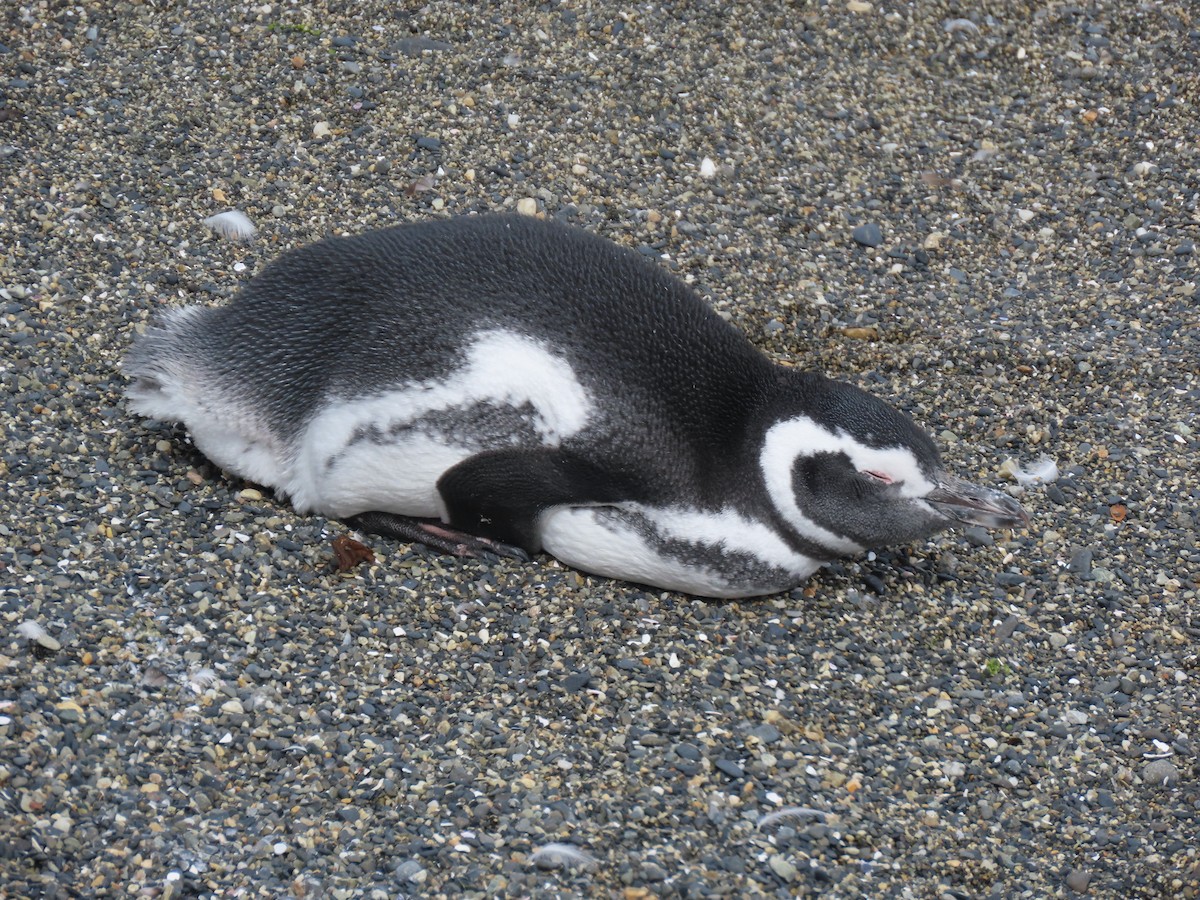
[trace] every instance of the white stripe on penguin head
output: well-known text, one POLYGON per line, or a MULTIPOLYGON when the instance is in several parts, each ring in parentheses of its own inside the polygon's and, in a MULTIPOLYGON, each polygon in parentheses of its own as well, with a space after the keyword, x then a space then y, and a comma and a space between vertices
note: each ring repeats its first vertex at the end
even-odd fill
POLYGON ((832 551, 847 554, 863 551, 863 546, 816 523, 799 507, 793 486, 793 472, 797 459, 822 453, 845 454, 859 472, 878 472, 899 485, 901 497, 920 497, 935 487, 922 472, 916 457, 906 448, 897 446, 881 448, 867 446, 844 432, 830 430, 807 416, 798 416, 777 423, 768 429, 760 457, 760 465, 770 498, 784 518, 803 536, 832 551))

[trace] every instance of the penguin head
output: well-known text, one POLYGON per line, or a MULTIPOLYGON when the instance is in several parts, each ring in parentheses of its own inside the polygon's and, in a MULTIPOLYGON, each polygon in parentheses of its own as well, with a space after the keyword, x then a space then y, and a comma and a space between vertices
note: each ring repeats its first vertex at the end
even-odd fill
POLYGON ((773 505, 799 536, 831 558, 887 545, 918 540, 954 525, 971 524, 992 528, 1015 527, 1028 523, 1027 513, 1009 495, 950 476, 944 469, 935 442, 905 414, 854 386, 808 375, 800 403, 777 411, 778 417, 767 426, 759 464, 773 505))

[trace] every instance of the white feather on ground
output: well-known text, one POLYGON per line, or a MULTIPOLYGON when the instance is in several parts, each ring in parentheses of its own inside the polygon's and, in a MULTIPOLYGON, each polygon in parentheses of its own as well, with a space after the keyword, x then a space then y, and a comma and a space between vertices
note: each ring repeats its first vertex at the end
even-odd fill
POLYGON ((808 817, 823 822, 826 818, 826 813, 817 809, 806 807, 793 806, 780 809, 766 814, 759 818, 756 827, 761 830, 783 821, 808 817))
POLYGON ((549 843, 537 849, 529 858, 529 862, 543 869, 564 868, 574 866, 581 868, 588 869, 597 865, 598 861, 589 854, 572 845, 563 843, 549 843))
POLYGON ((943 27, 946 32, 952 34, 959 32, 972 32, 977 33, 981 30, 976 23, 966 18, 954 18, 944 20, 943 27))
POLYGON ((1014 460, 1006 460, 1001 467, 1001 473, 1013 479, 1023 488, 1039 484, 1048 484, 1057 480, 1060 475, 1056 461, 1044 455, 1026 469, 1014 460))
POLYGON ((230 210, 209 217, 203 220, 203 224, 227 239, 235 241, 250 241, 257 233, 257 229, 253 222, 240 210, 230 210))
POLYGON ((209 688, 215 685, 218 681, 219 677, 215 671, 209 668, 202 668, 188 674, 188 686, 197 694, 202 694, 209 688))
POLYGON ((61 648, 60 642, 54 638, 36 621, 28 620, 19 624, 16 628, 17 634, 50 650, 57 650, 61 648))

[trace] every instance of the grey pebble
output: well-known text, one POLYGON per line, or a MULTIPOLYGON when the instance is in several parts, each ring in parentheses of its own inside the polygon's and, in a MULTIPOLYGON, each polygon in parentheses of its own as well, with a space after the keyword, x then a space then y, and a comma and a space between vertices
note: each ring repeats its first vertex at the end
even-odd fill
POLYGON ((751 730, 750 734, 767 744, 773 743, 779 740, 782 736, 778 728, 769 723, 764 723, 751 730))
POLYGON ((723 758, 714 761, 714 766, 720 771, 731 778, 738 779, 745 777, 745 771, 743 767, 735 761, 723 758))
POLYGON ((882 230, 877 223, 867 223, 854 228, 852 232, 852 236, 855 242, 863 246, 873 248, 877 248, 882 244, 883 240, 882 230))
POLYGON ((1178 783, 1180 776, 1180 771, 1174 763, 1167 759, 1158 759, 1148 762, 1142 769, 1142 779, 1149 785, 1161 787, 1169 787, 1178 783))
POLYGON ((769 858, 768 863, 771 870, 780 880, 789 883, 795 880, 798 874, 798 869, 791 861, 779 854, 774 854, 769 858))
POLYGON ((1067 570, 1085 579, 1090 577, 1092 571, 1093 551, 1084 547, 1073 554, 1068 564, 1067 570))
POLYGON ((640 867, 640 875, 642 880, 651 883, 658 883, 666 881, 669 877, 669 872, 661 865, 654 861, 644 861, 640 867))
POLYGON ((978 526, 971 526, 964 529, 962 533, 965 538, 972 546, 981 547, 994 546, 995 540, 988 531, 978 526))
POLYGON ((998 641, 1005 641, 1009 639, 1017 627, 1020 623, 1020 617, 1013 613, 1005 618, 1001 624, 996 629, 995 636, 998 641))
POLYGON ((419 861, 415 859, 402 860, 394 869, 393 874, 398 881, 419 883, 425 880, 427 874, 425 869, 419 861))
POLYGON ((585 672, 574 673, 566 677, 562 682, 562 686, 568 691, 577 691, 586 687, 591 681, 591 675, 585 672))
POLYGON ((1068 888, 1078 893, 1083 893, 1087 890, 1091 880, 1091 875, 1087 871, 1079 869, 1072 869, 1066 874, 1065 882, 1068 888))

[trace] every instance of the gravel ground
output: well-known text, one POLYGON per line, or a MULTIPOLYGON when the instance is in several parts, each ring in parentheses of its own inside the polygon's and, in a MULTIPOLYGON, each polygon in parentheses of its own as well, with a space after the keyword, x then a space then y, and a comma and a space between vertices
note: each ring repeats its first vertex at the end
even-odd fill
POLYGON ((0 422, 0 895, 196 897, 1196 897, 1200 892, 1200 708, 1197 601, 1200 116, 1200 21, 1191 1, 1061 3, 597 3, 395 3, 161 3, 8 3, 0 13, 0 284, 4 322, 0 422), (207 465, 180 431, 135 420, 123 409, 118 358, 155 309, 176 302, 219 302, 277 252, 323 235, 434 215, 534 207, 641 250, 695 284, 770 353, 861 384, 907 409, 938 435, 953 470, 999 484, 1006 460, 1055 459, 1062 478, 1024 493, 1034 522, 1025 533, 959 533, 831 566, 790 595, 750 602, 707 602, 580 575, 555 565, 460 561, 376 539, 376 562, 336 575, 329 543, 343 524, 304 516, 207 465), (213 234, 201 220, 235 207, 257 223, 258 239, 237 244, 213 234))

